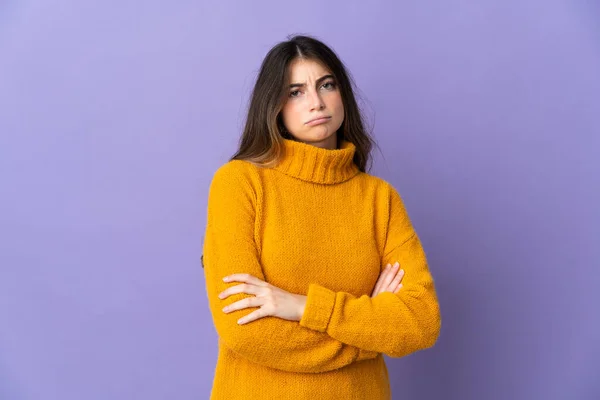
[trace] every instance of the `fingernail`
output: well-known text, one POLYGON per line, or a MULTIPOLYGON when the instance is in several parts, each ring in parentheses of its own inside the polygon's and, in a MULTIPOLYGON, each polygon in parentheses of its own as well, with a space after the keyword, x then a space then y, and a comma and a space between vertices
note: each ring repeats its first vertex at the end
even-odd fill
POLYGON ((227 276, 228 277, 224 277, 223 280, 224 281, 226 282, 229 281, 230 278, 227 276))
POLYGON ((398 267, 399 265, 399 264, 397 261, 394 265, 394 267, 398 267))

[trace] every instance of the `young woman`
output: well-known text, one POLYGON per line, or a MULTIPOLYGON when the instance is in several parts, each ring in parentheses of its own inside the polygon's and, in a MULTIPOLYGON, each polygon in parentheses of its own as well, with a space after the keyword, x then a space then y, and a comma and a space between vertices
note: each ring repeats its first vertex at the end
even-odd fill
POLYGON ((203 254, 209 308, 219 337, 219 355, 210 399, 253 399, 370 400, 391 399, 389 379, 383 355, 399 357, 433 346, 439 335, 441 318, 433 281, 423 249, 398 192, 389 183, 366 172, 373 141, 366 132, 346 68, 332 50, 316 38, 296 36, 271 48, 263 62, 251 98, 246 124, 237 153, 216 171, 210 184, 203 254))

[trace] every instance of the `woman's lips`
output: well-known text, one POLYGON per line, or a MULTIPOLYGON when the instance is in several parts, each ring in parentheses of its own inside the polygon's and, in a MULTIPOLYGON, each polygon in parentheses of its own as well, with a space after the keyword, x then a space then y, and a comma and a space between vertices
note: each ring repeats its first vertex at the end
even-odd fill
POLYGON ((321 118, 314 120, 313 120, 307 123, 307 125, 311 126, 321 124, 327 122, 332 117, 323 117, 325 118, 321 118))

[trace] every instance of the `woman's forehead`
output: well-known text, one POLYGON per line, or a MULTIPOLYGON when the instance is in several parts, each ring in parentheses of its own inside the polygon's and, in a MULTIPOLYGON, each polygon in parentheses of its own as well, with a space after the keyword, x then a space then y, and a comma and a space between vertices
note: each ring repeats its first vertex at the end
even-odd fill
POLYGON ((288 66, 288 79, 296 83, 306 83, 306 80, 311 78, 315 80, 325 75, 331 74, 331 71, 322 63, 318 61, 310 59, 296 59, 288 66))

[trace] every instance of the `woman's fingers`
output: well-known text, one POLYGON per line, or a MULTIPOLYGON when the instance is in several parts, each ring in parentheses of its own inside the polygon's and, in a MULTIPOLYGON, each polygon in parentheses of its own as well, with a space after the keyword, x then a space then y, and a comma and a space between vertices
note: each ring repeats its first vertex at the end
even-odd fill
POLYGON ((245 309, 251 307, 258 307, 260 308, 238 319, 237 322, 239 325, 243 324, 271 315, 267 310, 267 307, 262 307, 267 304, 265 298, 257 297, 249 297, 251 298, 246 298, 233 303, 228 306, 225 306, 222 310, 223 312, 228 313, 238 310, 245 309))
POLYGON ((229 287, 218 295, 219 299, 223 299, 233 294, 242 292, 250 294, 257 294, 257 290, 262 287, 268 287, 270 284, 250 274, 244 273, 237 273, 224 277, 222 281, 229 282, 244 282, 244 284, 229 287))
POLYGON ((237 285, 229 287, 219 294, 218 296, 220 299, 224 299, 234 294, 243 293, 252 294, 256 295, 260 292, 260 287, 253 284, 242 283, 242 284, 237 285))
POLYGON ((402 280, 402 279, 404 275, 404 270, 402 269, 400 269, 392 281, 388 288, 390 292, 391 291, 395 291, 402 280))
POLYGON ((226 306, 221 310, 227 313, 234 311, 251 307, 260 307, 265 303, 265 299, 260 297, 249 297, 235 302, 227 306, 226 306))
POLYGON ((381 272, 376 283, 372 296, 374 296, 378 294, 380 289, 381 289, 383 280, 389 271, 391 267, 391 264, 387 264, 386 268, 381 272))
POLYGON ((389 263, 380 275, 373 291, 371 297, 373 297, 380 293, 385 291, 389 292, 396 293, 402 288, 401 282, 405 274, 404 270, 400 268, 399 262, 396 262, 392 267, 389 263))
POLYGON ((399 264, 397 261, 392 267, 387 275, 383 280, 381 288, 383 291, 387 291, 390 284, 396 275, 399 268, 399 264))

